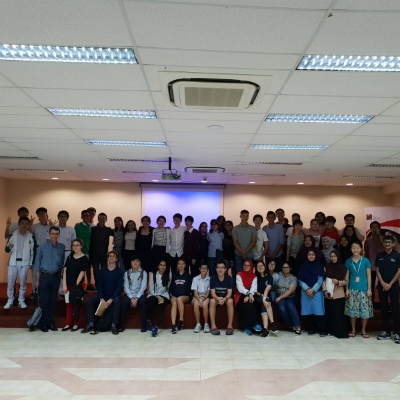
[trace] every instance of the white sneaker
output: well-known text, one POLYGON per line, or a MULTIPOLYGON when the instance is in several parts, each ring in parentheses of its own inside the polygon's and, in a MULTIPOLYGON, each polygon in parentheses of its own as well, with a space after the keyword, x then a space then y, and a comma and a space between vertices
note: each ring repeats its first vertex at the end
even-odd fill
POLYGON ((27 308, 27 306, 25 302, 26 301, 21 301, 20 303, 19 301, 19 306, 22 310, 23 309, 27 308))
POLYGON ((195 333, 199 333, 201 331, 202 327, 200 323, 197 323, 195 327, 193 332, 195 333))
POLYGON ((208 323, 205 323, 204 328, 204 333, 210 333, 210 328, 208 323))
POLYGON ((4 309, 10 309, 12 307, 13 303, 12 301, 6 301, 8 302, 4 305, 4 309))

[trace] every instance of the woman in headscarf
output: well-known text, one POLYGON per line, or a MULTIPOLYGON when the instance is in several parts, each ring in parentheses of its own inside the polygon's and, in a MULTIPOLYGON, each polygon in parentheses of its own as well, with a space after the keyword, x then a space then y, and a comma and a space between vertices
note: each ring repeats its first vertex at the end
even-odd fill
POLYGON ((297 263, 301 266, 301 264, 307 260, 308 250, 313 250, 314 251, 316 255, 318 260, 323 264, 325 264, 325 258, 322 252, 316 247, 315 239, 311 234, 305 236, 304 243, 301 248, 297 255, 296 259, 297 263))
POLYGON ((234 303, 239 311, 240 323, 240 328, 248 335, 252 335, 252 329, 258 333, 262 332, 262 327, 257 322, 256 305, 254 299, 254 295, 257 291, 257 281, 256 276, 253 271, 253 265, 251 260, 245 260, 243 263, 243 270, 236 275, 236 292, 234 298, 234 303))
POLYGON ((325 258, 325 262, 328 263, 330 262, 330 254, 333 249, 334 251, 334 245, 335 241, 331 238, 327 236, 324 236, 322 239, 322 252, 325 258))
POLYGON ((325 311, 324 306, 324 299, 322 291, 322 286, 324 274, 323 265, 317 259, 315 251, 310 250, 307 256, 307 260, 301 266, 298 278, 301 289, 301 315, 308 319, 308 324, 310 328, 307 334, 312 335, 319 331, 321 337, 322 337, 327 335, 325 325, 324 315, 325 311))
POLYGON ((351 246, 346 236, 341 236, 340 241, 338 248, 339 252, 340 252, 341 258, 344 263, 351 257, 352 257, 351 246))
POLYGON ((345 304, 345 291, 348 281, 346 278, 347 271, 346 267, 342 262, 340 252, 337 250, 332 250, 330 254, 330 262, 325 265, 325 279, 323 283, 323 291, 325 299, 325 316, 328 333, 339 338, 349 338, 344 312, 345 304))

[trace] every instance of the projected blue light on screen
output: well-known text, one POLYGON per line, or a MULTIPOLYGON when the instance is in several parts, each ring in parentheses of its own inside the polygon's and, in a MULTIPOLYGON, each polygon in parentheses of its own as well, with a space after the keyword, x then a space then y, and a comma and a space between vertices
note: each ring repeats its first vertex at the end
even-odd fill
POLYGON ((176 213, 181 213, 184 219, 187 215, 191 215, 194 219, 194 226, 197 230, 202 221, 209 223, 211 219, 216 218, 222 213, 222 189, 214 189, 206 190, 202 189, 176 188, 144 188, 142 190, 142 207, 143 215, 151 216, 152 226, 156 227, 156 220, 159 215, 164 215, 167 220, 166 226, 173 227, 172 216, 176 213))

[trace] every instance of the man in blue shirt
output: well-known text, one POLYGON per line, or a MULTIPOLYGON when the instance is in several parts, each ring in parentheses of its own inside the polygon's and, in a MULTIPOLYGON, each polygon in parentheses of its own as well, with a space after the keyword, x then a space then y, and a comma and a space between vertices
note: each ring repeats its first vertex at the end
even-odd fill
POLYGON ((285 241, 283 229, 282 225, 275 223, 276 216, 273 211, 268 211, 267 216, 268 224, 262 228, 267 234, 269 246, 269 249, 266 255, 266 264, 273 260, 276 265, 276 273, 281 271, 284 259, 282 248, 285 241))
POLYGON ((39 291, 40 305, 42 309, 42 316, 40 324, 42 332, 54 331, 58 331, 54 324, 54 317, 56 306, 58 290, 60 283, 61 272, 64 266, 65 254, 65 246, 57 241, 60 235, 60 229, 53 225, 49 230, 49 235, 50 241, 44 243, 39 246, 34 264, 34 273, 39 276, 39 291))

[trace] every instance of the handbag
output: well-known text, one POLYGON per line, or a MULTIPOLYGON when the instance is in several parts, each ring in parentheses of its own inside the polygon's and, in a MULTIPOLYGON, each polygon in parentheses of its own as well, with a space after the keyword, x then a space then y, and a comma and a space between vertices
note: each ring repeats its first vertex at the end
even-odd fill
POLYGON ((33 330, 36 328, 36 327, 40 322, 42 315, 42 309, 40 306, 39 294, 37 297, 37 307, 36 307, 32 316, 27 322, 27 327, 33 330))
POLYGON ((83 287, 80 285, 74 285, 70 291, 69 298, 69 302, 74 305, 78 303, 82 302, 83 298, 85 293, 83 287))

